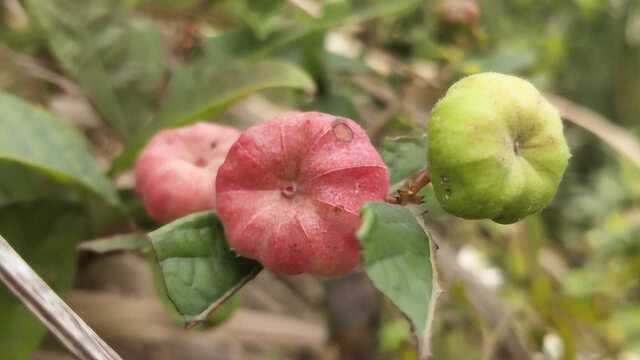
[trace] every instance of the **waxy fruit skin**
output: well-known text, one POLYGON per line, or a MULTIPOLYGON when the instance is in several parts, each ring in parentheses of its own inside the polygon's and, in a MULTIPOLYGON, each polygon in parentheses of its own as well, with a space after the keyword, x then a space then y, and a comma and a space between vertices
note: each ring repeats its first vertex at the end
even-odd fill
POLYGON ((215 208, 215 180, 218 170, 231 146, 240 135, 240 131, 234 128, 201 122, 186 127, 163 130, 157 133, 144 148, 137 160, 135 168, 136 190, 141 196, 145 207, 151 218, 160 223, 165 223, 195 212, 215 208))
POLYGON ((429 171, 437 198, 445 210, 456 216, 472 219, 488 218, 503 224, 512 223, 545 207, 554 197, 568 162, 570 155, 563 133, 562 121, 556 109, 528 82, 517 77, 493 73, 483 73, 469 76, 455 83, 435 106, 427 126, 429 171))
POLYGON ((327 276, 346 274, 357 265, 360 259, 359 246, 355 233, 359 225, 359 209, 365 202, 384 198, 389 188, 389 180, 387 168, 363 129, 351 120, 317 112, 287 113, 272 120, 247 129, 233 146, 219 171, 216 183, 218 213, 223 223, 230 246, 240 255, 258 260, 269 270, 280 273, 292 274, 309 273, 327 276))

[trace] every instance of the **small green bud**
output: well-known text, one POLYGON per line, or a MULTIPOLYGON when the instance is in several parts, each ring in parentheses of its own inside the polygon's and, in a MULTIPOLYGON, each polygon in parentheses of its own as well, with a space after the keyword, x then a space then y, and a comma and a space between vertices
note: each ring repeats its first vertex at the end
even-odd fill
POLYGON ((455 83, 435 106, 427 126, 429 171, 437 198, 445 210, 456 216, 472 219, 488 218, 503 224, 512 223, 545 207, 554 197, 568 162, 570 155, 563 133, 562 121, 556 109, 528 82, 517 77, 495 73, 482 73, 466 77, 455 83))

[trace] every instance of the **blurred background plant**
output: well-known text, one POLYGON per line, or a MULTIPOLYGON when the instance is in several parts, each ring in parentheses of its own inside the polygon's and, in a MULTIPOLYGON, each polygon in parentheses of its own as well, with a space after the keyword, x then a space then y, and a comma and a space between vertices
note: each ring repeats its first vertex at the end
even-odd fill
MULTIPOLYGON (((574 156, 556 198, 549 209, 506 227, 486 221, 467 221, 444 215, 428 198, 426 219, 441 248, 439 255, 445 292, 436 315, 433 342, 435 359, 640 359, 640 120, 640 3, 636 0, 391 0, 219 0, 0 0, 0 231, 55 289, 65 294, 74 308, 127 359, 282 358, 414 359, 416 353, 407 324, 392 305, 379 299, 367 280, 355 275, 332 281, 305 276, 291 278, 264 273, 240 292, 225 312, 239 308, 226 323, 219 317, 197 332, 182 332, 178 314, 167 316, 166 297, 153 288, 153 272, 138 240, 115 246, 102 242, 83 243, 82 252, 75 251, 81 241, 133 230, 155 229, 132 190, 130 168, 140 148, 157 129, 206 120, 246 127, 288 109, 310 109, 351 117, 365 127, 385 157, 395 182, 424 167, 423 128, 431 107, 451 83, 465 75, 487 70, 524 76, 545 91, 570 100, 563 113, 576 119, 564 128, 574 156), (598 126, 599 114, 613 127, 598 126)), ((0 289, 0 347, 2 359, 65 358, 59 347, 5 289, 0 289)))

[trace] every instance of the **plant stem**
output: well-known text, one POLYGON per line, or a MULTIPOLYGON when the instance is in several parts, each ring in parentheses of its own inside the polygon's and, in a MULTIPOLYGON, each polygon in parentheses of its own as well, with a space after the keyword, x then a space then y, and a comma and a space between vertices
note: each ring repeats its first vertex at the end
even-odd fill
POLYGON ((48 329, 63 343, 65 347, 81 360, 121 360, 121 357, 94 332, 31 268, 15 251, 4 238, 0 235, 0 279, 15 296, 19 298, 30 311, 35 314, 48 329))

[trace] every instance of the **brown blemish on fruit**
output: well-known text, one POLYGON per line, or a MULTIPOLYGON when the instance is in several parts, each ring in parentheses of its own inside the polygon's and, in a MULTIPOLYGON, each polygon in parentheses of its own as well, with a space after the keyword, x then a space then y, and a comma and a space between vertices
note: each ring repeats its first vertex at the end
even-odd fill
POLYGON ((344 142, 348 142, 352 140, 353 136, 353 132, 349 127, 343 120, 339 119, 337 119, 333 124, 333 132, 336 138, 340 141, 344 142))
POLYGON ((210 148, 213 149, 218 145, 216 141, 212 141, 210 144, 210 148))

